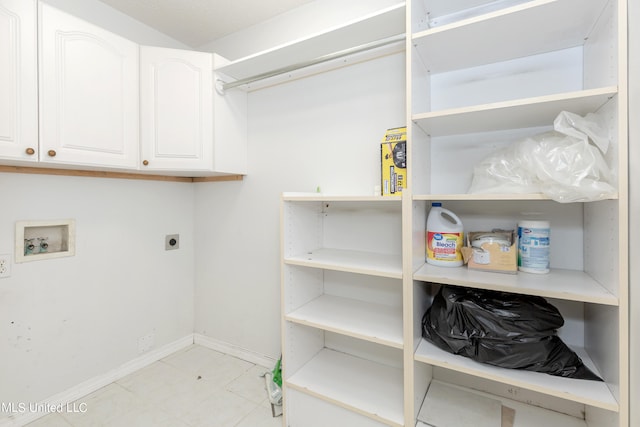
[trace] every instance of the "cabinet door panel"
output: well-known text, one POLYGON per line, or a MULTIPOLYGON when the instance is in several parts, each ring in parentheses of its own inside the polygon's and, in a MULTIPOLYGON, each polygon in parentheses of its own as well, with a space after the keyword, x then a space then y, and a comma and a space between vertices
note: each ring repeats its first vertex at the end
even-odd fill
POLYGON ((0 124, 0 158, 30 161, 37 161, 38 138, 37 127, 37 81, 36 50, 36 7, 35 0, 0 0, 0 65, 0 124))
POLYGON ((141 129, 142 159, 149 163, 143 167, 152 170, 212 170, 213 164, 212 55, 207 53, 149 47, 141 47, 140 57, 141 77, 141 129))
POLYGON ((41 161, 56 163, 93 165, 104 167, 135 168, 137 164, 138 130, 138 46, 134 43, 48 6, 41 4, 41 57, 40 70, 41 92, 41 161))

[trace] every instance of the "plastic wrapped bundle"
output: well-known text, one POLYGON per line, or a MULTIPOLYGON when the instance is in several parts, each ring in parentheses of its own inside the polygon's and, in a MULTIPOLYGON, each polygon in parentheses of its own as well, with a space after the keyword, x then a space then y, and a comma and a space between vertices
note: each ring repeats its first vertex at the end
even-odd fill
POLYGON ((615 176, 604 158, 609 149, 610 137, 606 127, 599 116, 592 114, 582 117, 564 110, 554 120, 554 130, 523 139, 499 150, 482 160, 475 166, 469 193, 543 193, 553 200, 564 203, 594 201, 610 198, 616 195, 615 176))

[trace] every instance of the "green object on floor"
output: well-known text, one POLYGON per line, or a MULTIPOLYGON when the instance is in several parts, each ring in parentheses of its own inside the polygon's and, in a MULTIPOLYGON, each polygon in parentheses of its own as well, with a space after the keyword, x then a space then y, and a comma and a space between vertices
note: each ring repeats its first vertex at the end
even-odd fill
POLYGON ((276 363, 276 364, 272 372, 273 381, 280 387, 282 387, 282 381, 281 362, 282 358, 280 357, 276 363))

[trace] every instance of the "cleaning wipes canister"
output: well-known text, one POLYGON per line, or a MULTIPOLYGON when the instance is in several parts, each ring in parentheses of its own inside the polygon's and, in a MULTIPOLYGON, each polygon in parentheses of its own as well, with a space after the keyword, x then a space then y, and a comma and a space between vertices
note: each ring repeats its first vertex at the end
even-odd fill
POLYGON ((518 270, 531 273, 548 273, 550 264, 549 260, 550 244, 550 225, 549 221, 542 221, 524 220, 518 222, 518 270))
POLYGON ((461 250, 463 243, 463 224, 459 217, 449 210, 442 208, 442 204, 438 202, 433 202, 431 209, 427 218, 426 229, 426 262, 433 265, 452 267, 463 266, 463 261, 461 250))

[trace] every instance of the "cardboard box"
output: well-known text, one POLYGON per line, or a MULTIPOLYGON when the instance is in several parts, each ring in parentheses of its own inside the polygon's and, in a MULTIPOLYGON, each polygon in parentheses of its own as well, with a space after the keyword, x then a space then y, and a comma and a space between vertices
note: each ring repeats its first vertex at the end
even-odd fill
POLYGON ((392 128, 387 130, 381 144, 381 192, 382 196, 393 196, 401 195, 402 190, 407 188, 407 176, 406 163, 407 155, 406 142, 407 140, 406 127, 392 128))
POLYGON ((467 233, 465 246, 462 250, 463 258, 467 264, 469 269, 481 270, 513 274, 517 274, 517 232, 514 230, 495 230, 490 232, 471 232, 467 233))

